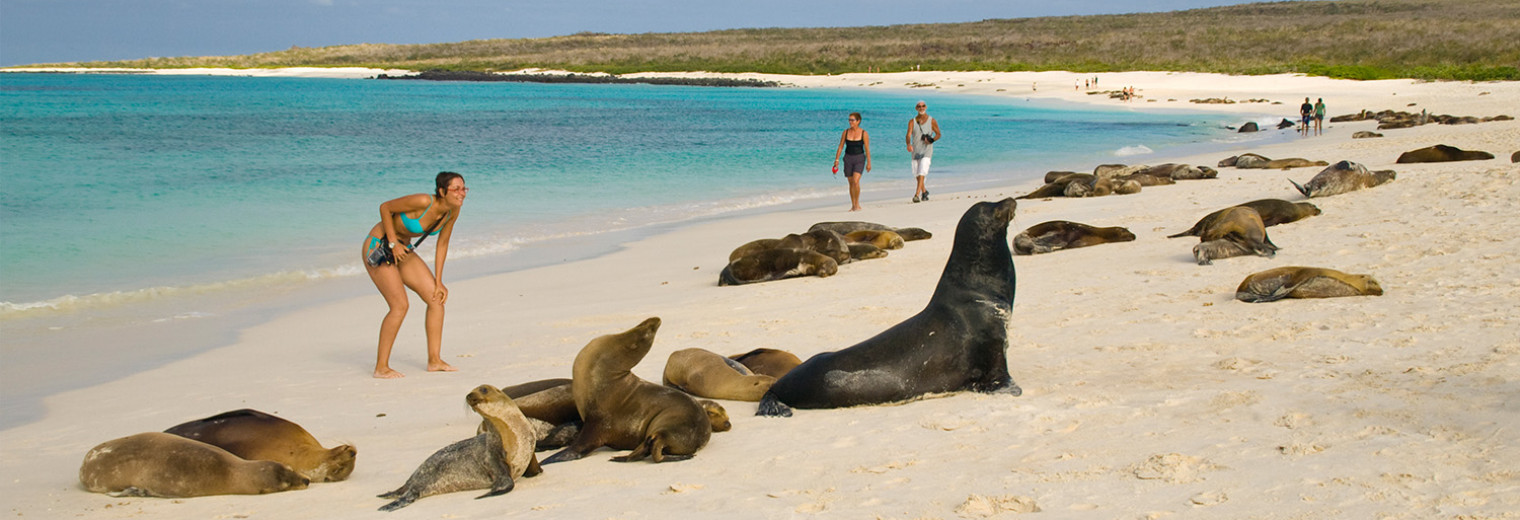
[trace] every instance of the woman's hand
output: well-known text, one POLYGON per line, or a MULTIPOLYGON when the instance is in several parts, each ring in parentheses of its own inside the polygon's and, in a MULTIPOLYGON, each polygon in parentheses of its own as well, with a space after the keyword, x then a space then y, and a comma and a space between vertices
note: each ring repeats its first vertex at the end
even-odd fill
POLYGON ((448 297, 449 292, 445 285, 440 282, 435 285, 435 289, 433 297, 434 302, 440 305, 445 304, 448 297))
POLYGON ((410 250, 408 248, 405 244, 397 243, 392 246, 392 253, 398 264, 406 259, 410 250))

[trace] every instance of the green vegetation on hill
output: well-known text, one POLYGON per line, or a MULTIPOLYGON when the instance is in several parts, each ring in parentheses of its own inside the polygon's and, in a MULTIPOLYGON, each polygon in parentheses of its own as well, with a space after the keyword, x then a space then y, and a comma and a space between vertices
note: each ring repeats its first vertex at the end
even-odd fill
POLYGON ((694 71, 808 74, 863 72, 872 66, 886 72, 913 70, 953 70, 1110 72, 1132 70, 1193 71, 1238 74, 1300 73, 1354 79, 1520 80, 1520 3, 1515 0, 1343 0, 1260 3, 1163 13, 984 20, 980 22, 837 28, 727 30, 701 33, 619 34, 583 33, 552 38, 479 40, 440 44, 363 44, 289 50, 241 56, 165 58, 74 64, 89 67, 169 68, 202 67, 263 68, 297 66, 502 71, 533 67, 608 73, 694 71))

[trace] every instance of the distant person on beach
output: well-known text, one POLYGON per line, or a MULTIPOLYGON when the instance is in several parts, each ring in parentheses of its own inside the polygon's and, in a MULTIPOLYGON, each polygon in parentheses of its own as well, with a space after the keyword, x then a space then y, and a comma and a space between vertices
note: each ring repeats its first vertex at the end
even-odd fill
POLYGON ((1300 132, 1305 136, 1309 135, 1311 122, 1314 110, 1314 106, 1310 102, 1310 100, 1307 96, 1300 108, 1301 121, 1300 132))
POLYGON ((427 371, 453 371, 457 370, 441 359, 441 337, 448 290, 441 280, 450 238, 468 190, 461 175, 453 172, 440 172, 435 179, 435 190, 432 194, 422 193, 408 195, 384 202, 379 207, 381 221, 373 226, 363 244, 363 257, 367 272, 390 308, 380 327, 377 359, 373 375, 377 378, 401 378, 403 374, 390 368, 388 364, 392 348, 409 306, 406 289, 410 288, 426 302, 425 329, 427 345, 427 371), (412 254, 412 238, 436 235, 434 268, 431 272, 423 259, 412 254), (388 248, 391 258, 377 258, 376 248, 388 248))
POLYGON ((861 120, 861 113, 855 112, 848 115, 849 127, 843 131, 836 152, 833 169, 837 176, 839 165, 839 159, 842 151, 844 156, 844 171, 849 184, 849 193, 852 205, 850 211, 858 211, 862 209, 859 203, 861 177, 864 172, 869 172, 872 168, 870 153, 870 141, 869 134, 860 126, 861 120))
POLYGON ((1322 98, 1318 98, 1313 107, 1314 127, 1315 135, 1322 135, 1322 127, 1326 109, 1322 98))
POLYGON ((912 202, 928 201, 929 193, 925 186, 925 179, 930 167, 933 151, 933 144, 942 138, 942 134, 936 120, 928 115, 926 102, 919 100, 916 106, 917 116, 910 120, 906 137, 908 150, 911 155, 911 170, 916 178, 916 187, 912 202))

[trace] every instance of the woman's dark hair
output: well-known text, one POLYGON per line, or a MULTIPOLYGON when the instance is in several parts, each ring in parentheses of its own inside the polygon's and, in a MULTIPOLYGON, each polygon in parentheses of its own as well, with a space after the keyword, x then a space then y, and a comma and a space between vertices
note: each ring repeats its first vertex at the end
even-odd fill
POLYGON ((862 121, 861 113, 857 112, 853 112, 848 115, 858 121, 862 121))
POLYGON ((436 186, 435 191, 435 195, 444 196, 452 180, 456 178, 463 179, 462 175, 458 173, 446 171, 442 171, 436 177, 435 182, 436 186))

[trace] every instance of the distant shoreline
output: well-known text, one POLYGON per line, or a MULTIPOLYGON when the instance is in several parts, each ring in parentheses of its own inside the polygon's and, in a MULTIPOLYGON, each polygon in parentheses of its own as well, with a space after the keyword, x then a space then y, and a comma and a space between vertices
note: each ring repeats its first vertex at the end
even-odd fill
POLYGON ((392 76, 387 74, 380 74, 374 79, 387 80, 464 81, 487 82, 575 83, 596 84, 641 84, 695 86, 771 88, 783 86, 782 82, 755 79, 715 77, 659 77, 655 76, 625 77, 607 74, 545 73, 497 73, 473 71, 457 71, 431 70, 413 74, 392 76))

